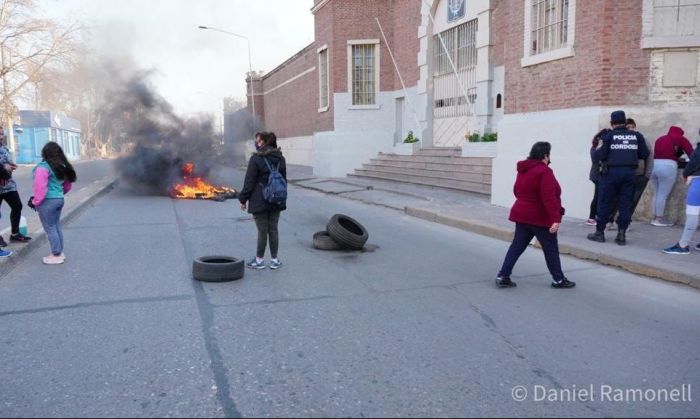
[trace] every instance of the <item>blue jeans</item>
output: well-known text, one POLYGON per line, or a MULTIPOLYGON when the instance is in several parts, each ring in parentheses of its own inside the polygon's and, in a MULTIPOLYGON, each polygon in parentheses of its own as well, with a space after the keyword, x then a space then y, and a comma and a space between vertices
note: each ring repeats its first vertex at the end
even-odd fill
POLYGON ((51 198, 45 200, 37 209, 43 228, 47 235, 48 240, 50 244, 52 254, 56 256, 60 255, 63 251, 63 235, 60 223, 61 214, 64 204, 64 198, 51 198))

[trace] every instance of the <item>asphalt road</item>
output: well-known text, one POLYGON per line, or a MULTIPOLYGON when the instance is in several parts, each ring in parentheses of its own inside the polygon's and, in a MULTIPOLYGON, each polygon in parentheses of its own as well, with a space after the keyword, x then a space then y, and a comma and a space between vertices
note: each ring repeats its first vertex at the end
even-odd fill
MULTIPOLYGON (((254 252, 256 232, 252 218, 239 210, 237 202, 182 201, 135 195, 123 185, 96 201, 65 229, 67 263, 56 267, 39 264, 48 244, 36 250, 0 281, 0 416, 30 417, 41 416, 101 417, 206 416, 420 417, 477 416, 609 417, 613 416, 690 417, 700 413, 700 291, 688 287, 644 278, 571 258, 562 260, 569 279, 579 283, 574 290, 551 290, 541 251, 529 248, 515 270, 516 289, 496 290, 492 281, 509 244, 410 217, 395 211, 295 188, 281 222, 281 270, 247 271, 243 280, 222 284, 206 284, 191 280, 191 262, 197 256, 221 254, 250 258, 254 252), (323 252, 312 249, 311 238, 335 212, 358 218, 371 233, 364 252, 323 252)), ((242 174, 222 171, 221 178, 239 187, 242 174)))

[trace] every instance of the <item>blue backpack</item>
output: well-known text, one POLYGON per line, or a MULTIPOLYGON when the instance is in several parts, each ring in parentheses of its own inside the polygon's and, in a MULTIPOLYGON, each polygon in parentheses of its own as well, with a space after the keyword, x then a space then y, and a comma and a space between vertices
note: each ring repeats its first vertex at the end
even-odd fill
POLYGON ((263 186, 262 191, 264 200, 270 204, 275 205, 281 205, 285 203, 287 198, 287 182, 279 171, 279 161, 276 168, 272 167, 266 158, 263 158, 270 172, 267 184, 263 186))

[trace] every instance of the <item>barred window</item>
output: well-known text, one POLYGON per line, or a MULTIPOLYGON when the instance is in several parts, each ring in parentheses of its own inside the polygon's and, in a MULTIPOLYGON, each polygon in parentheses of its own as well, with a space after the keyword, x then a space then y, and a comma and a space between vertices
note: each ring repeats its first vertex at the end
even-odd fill
POLYGON ((473 105, 476 100, 476 75, 477 57, 476 38, 479 21, 475 19, 443 32, 433 37, 433 88, 434 98, 433 109, 435 118, 452 117, 466 115, 469 109, 467 100, 473 105), (466 88, 466 98, 461 87, 466 88), (454 64, 455 70, 450 63, 450 57, 454 64))
POLYGON ((327 109, 329 105, 329 79, 328 56, 328 49, 324 49, 319 52, 319 109, 327 109))
POLYGON ((531 27, 531 55, 539 54, 561 48, 567 45, 569 8, 569 0, 532 0, 531 27))
POLYGON ((375 53, 377 45, 373 44, 359 44, 357 45, 351 45, 351 51, 352 67, 351 72, 352 82, 352 105, 376 105, 376 84, 375 75, 377 70, 375 53))
POLYGON ((700 35, 700 0, 654 0, 653 6, 654 22, 654 36, 695 36, 700 35))

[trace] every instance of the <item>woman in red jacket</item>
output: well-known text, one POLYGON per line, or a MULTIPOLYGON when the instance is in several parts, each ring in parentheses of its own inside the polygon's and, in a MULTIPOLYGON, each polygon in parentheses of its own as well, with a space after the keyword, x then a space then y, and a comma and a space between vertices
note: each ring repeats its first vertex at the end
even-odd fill
POLYGON ((564 277, 560 261, 557 236, 564 210, 561 204, 561 189, 552 171, 549 167, 551 147, 549 142, 538 142, 533 145, 528 159, 517 163, 517 169, 518 173, 514 187, 516 201, 511 210, 509 220, 516 223, 514 238, 496 280, 497 287, 502 288, 517 286, 510 277, 514 266, 533 238, 537 238, 543 249, 547 266, 553 278, 552 287, 557 288, 573 288, 575 284, 564 277))

